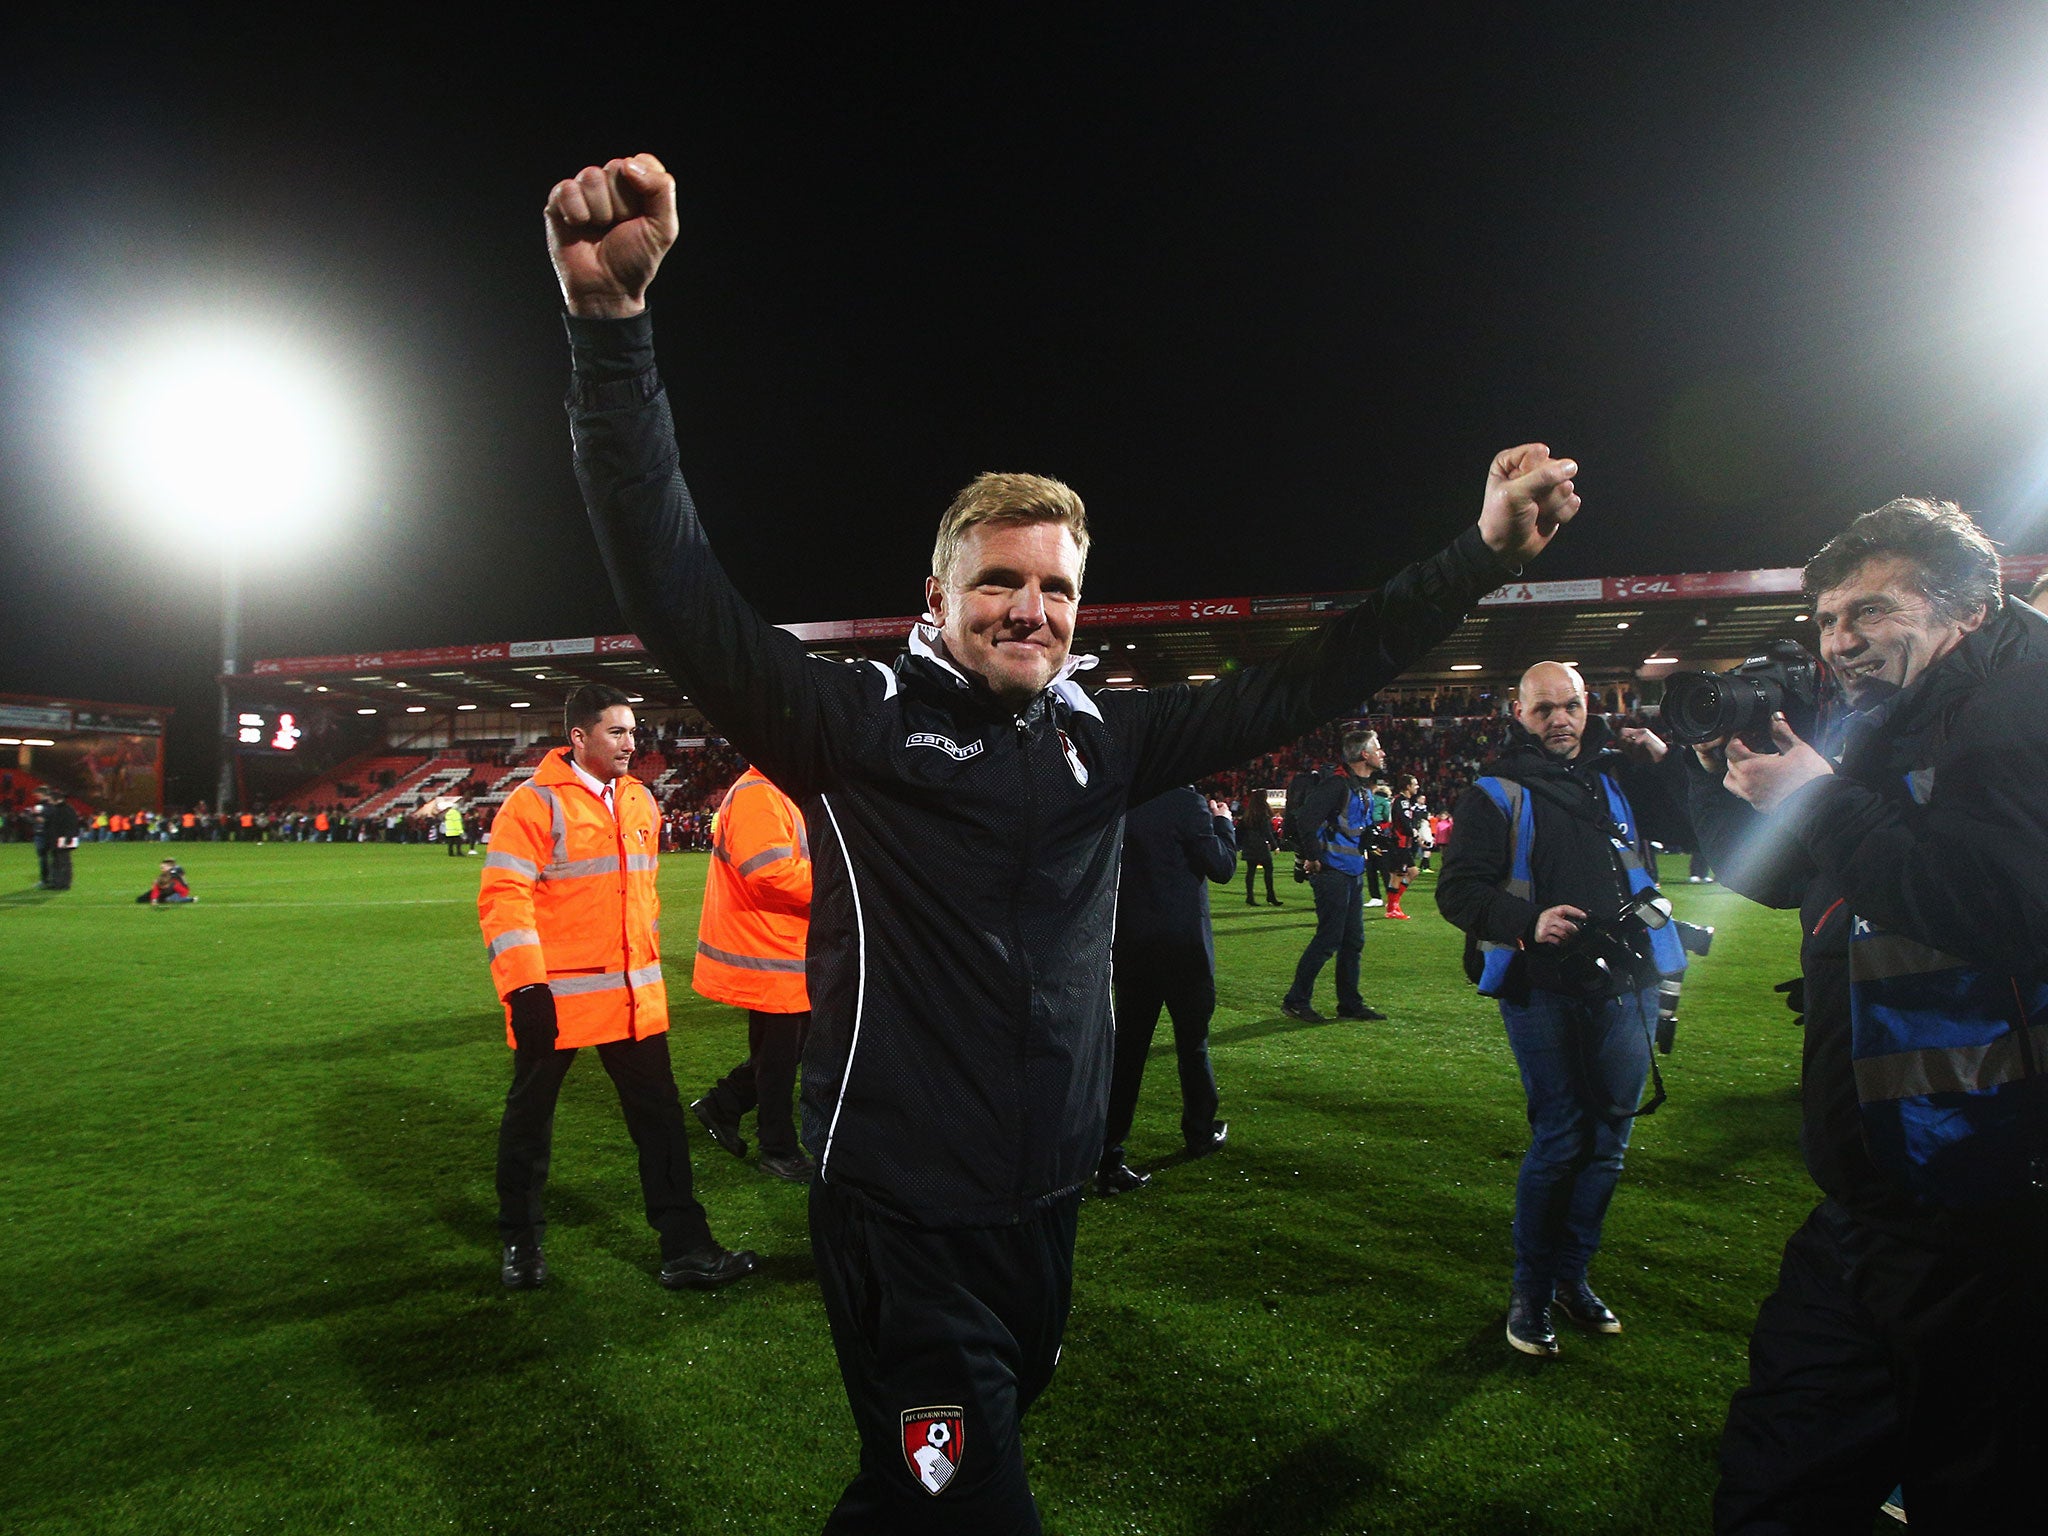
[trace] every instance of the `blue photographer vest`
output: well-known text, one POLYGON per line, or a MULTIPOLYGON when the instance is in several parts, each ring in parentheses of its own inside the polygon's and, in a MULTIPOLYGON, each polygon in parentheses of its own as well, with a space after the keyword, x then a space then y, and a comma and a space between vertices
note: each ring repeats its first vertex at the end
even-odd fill
MULTIPOLYGON (((1510 871, 1501 889, 1533 903, 1532 851, 1534 840, 1533 798, 1520 782, 1487 775, 1476 782, 1501 811, 1508 825, 1510 871)), ((1610 838, 1633 896, 1654 888, 1640 849, 1631 806, 1612 777, 1604 773, 1597 775, 1605 793, 1610 818, 1624 838, 1610 838)), ((1519 946, 1483 940, 1477 941, 1484 960, 1477 991, 1484 996, 1498 996, 1506 984, 1508 971, 1519 946)), ((1647 930, 1652 961, 1662 975, 1674 976, 1685 972, 1689 960, 1675 930, 1668 925, 1662 929, 1647 930)))
POLYGON ((1367 837, 1372 824, 1371 797, 1369 792, 1352 789, 1340 813, 1325 827, 1328 834, 1324 840, 1325 862, 1331 870, 1356 877, 1364 872, 1367 837))

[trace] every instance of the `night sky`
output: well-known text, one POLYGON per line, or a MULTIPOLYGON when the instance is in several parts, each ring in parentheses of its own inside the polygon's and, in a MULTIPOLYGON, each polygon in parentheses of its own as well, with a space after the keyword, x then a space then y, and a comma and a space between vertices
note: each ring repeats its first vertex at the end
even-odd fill
POLYGON ((1560 576, 1797 564, 1850 515, 1903 491, 1958 497, 2017 553, 2048 545, 2048 6, 1857 5, 1411 7, 993 5, 847 8, 830 21, 755 19, 752 7, 576 8, 581 30, 404 31, 366 19, 285 36, 273 10, 137 21, 113 7, 7 24, 0 97, 0 689, 178 706, 172 797, 205 792, 218 616, 212 550, 139 529, 92 475, 94 379, 164 313, 227 310, 259 316, 333 359, 360 399, 375 462, 344 527, 303 540, 250 575, 247 656, 584 634, 622 628, 575 493, 560 402, 566 366, 539 215, 549 184, 592 160, 651 149, 681 180, 684 232, 653 293, 692 486, 734 577, 776 621, 914 612, 938 509, 982 468, 1056 473, 1083 492, 1097 531, 1087 596, 1098 601, 1357 587, 1434 548, 1473 516, 1488 454, 1532 437, 1581 459, 1585 517, 1532 575, 1560 576))

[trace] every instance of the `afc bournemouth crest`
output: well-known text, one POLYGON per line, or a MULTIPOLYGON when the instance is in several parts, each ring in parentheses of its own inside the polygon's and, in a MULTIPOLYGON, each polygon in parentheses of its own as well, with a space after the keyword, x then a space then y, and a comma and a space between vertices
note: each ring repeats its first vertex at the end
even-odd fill
POLYGON ((906 1461, 912 1474, 927 1492, 937 1495, 946 1487, 957 1471, 964 1451, 964 1421, 962 1409, 959 1405, 926 1407, 904 1410, 901 1416, 902 1443, 906 1461))

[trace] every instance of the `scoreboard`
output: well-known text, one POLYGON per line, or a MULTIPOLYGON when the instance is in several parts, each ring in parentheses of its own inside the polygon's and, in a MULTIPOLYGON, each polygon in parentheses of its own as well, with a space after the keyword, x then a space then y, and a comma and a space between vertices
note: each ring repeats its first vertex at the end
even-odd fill
POLYGON ((272 752, 294 752, 304 732, 292 712, 254 711, 240 711, 237 716, 235 744, 239 751, 272 752))

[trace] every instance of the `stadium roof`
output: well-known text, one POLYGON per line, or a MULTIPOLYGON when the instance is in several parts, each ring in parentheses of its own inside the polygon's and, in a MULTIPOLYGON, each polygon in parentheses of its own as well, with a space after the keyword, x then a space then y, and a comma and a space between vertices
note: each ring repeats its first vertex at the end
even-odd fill
MULTIPOLYGON (((1513 681, 1530 662, 1545 658, 1575 662, 1593 683, 1657 679, 1676 667, 1724 667, 1777 638, 1801 639, 1808 629, 1797 567, 1511 583, 1485 596, 1457 632, 1402 676, 1401 691, 1486 688, 1513 681)), ((238 697, 384 710, 554 704, 564 688, 585 681, 611 682, 655 708, 686 709, 690 701, 631 634, 261 660, 230 681, 238 697)), ((1074 647, 1101 657, 1088 680, 1096 686, 1201 681, 1269 657, 1334 613, 1357 605, 1369 594, 1357 592, 1084 605, 1074 647)), ((825 658, 890 658, 902 649, 914 615, 782 625, 825 658)), ((2021 588, 2048 571, 2048 555, 2005 561, 2006 581, 2021 588)))

